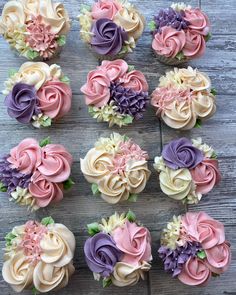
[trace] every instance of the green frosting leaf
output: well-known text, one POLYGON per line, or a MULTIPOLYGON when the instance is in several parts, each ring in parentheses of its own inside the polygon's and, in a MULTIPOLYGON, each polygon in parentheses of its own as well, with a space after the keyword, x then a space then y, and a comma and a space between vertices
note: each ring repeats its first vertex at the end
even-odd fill
POLYGON ((125 115, 127 116, 124 116, 123 120, 124 124, 131 124, 133 120, 133 117, 129 115, 125 115))
POLYGON ((134 70, 135 69, 134 65, 128 65, 128 72, 130 72, 134 70))
POLYGON ((212 35, 213 34, 209 33, 205 36, 205 41, 207 42, 211 39, 212 35))
POLYGON ((91 186, 91 188, 93 195, 99 195, 100 193, 99 188, 98 190, 98 185, 95 183, 94 182, 91 186))
POLYGON ((109 278, 104 278, 102 282, 103 282, 103 288, 109 287, 112 283, 112 280, 109 278))
POLYGON ((51 143, 50 137, 48 137, 44 139, 39 142, 39 146, 42 147, 43 147, 51 143))
POLYGON ((156 24, 154 20, 153 20, 149 22, 148 26, 151 31, 155 31, 156 27, 156 24))
POLYGON ((214 88, 212 88, 210 92, 211 92, 211 95, 212 93, 215 97, 217 94, 217 90, 214 88))
POLYGON ((136 202, 138 197, 138 195, 136 194, 130 194, 128 200, 128 201, 132 202, 136 202))
POLYGON ((46 226, 50 224, 54 224, 55 223, 52 217, 50 216, 51 217, 46 217, 41 220, 41 224, 45 225, 46 226))
POLYGON ((211 156, 212 159, 217 159, 218 158, 216 153, 214 152, 216 151, 214 151, 211 156))
POLYGON ((52 119, 49 117, 47 117, 41 121, 41 125, 44 127, 48 127, 51 126, 52 122, 52 119))
POLYGON ((70 177, 65 181, 63 183, 63 187, 65 190, 69 190, 75 183, 70 177))
POLYGON ((10 78, 14 76, 18 71, 15 69, 10 69, 8 72, 8 77, 10 78))
POLYGON ((200 250, 202 251, 197 252, 197 257, 203 260, 204 259, 206 258, 206 254, 204 250, 200 250))
POLYGON ((99 226, 100 225, 96 222, 92 223, 87 225, 88 233, 90 236, 94 236, 96 234, 100 232, 99 226))
POLYGON ((198 120, 197 118, 196 123, 194 127, 195 128, 201 128, 202 124, 201 120, 199 118, 198 120))
POLYGON ((3 192, 7 192, 7 188, 1 181, 0 183, 0 191, 3 192))
POLYGON ((33 286, 32 291, 33 295, 35 295, 39 294, 39 291, 34 287, 33 286))
POLYGON ((175 57, 176 58, 179 60, 183 60, 185 57, 185 56, 182 51, 178 53, 175 57))
POLYGON ((70 79, 66 76, 64 76, 60 78, 60 81, 67 84, 70 84, 70 79))
POLYGON ((6 244, 7 247, 12 245, 12 240, 16 238, 16 234, 15 236, 12 232, 10 232, 5 236, 6 244))
POLYGON ((33 60, 40 55, 39 54, 39 53, 31 49, 27 52, 27 58, 33 60))
POLYGON ((58 45, 60 46, 64 46, 66 43, 66 36, 64 35, 63 35, 59 36, 59 38, 57 40, 58 45))
POLYGON ((129 208, 128 214, 127 212, 126 217, 130 222, 134 222, 136 219, 136 214, 135 216, 134 212, 132 212, 129 208))
POLYGON ((80 9, 82 13, 86 12, 87 11, 91 11, 91 6, 84 4, 82 4, 81 7, 81 9, 80 9))

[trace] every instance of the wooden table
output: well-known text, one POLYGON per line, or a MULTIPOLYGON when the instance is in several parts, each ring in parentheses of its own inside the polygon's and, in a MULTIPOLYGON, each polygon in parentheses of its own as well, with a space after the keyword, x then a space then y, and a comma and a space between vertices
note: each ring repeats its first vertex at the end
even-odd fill
MULTIPOLYGON (((157 175, 154 170, 146 189, 140 196, 136 203, 128 203, 112 206, 91 195, 90 186, 83 177, 80 168, 80 160, 93 145, 95 140, 100 136, 105 136, 114 131, 122 132, 135 139, 150 155, 150 168, 152 165, 154 156, 159 155, 163 144, 167 143, 172 139, 183 136, 192 137, 202 137, 204 141, 212 145, 218 153, 223 177, 222 182, 196 206, 191 206, 188 210, 203 210, 224 223, 227 237, 232 243, 233 258, 236 254, 236 225, 235 221, 236 207, 235 191, 236 185, 236 99, 235 95, 236 91, 236 5, 235 0, 193 0, 187 2, 193 6, 200 5, 205 12, 209 15, 212 22, 213 37, 208 44, 206 55, 202 58, 190 63, 193 67, 197 67, 211 76, 213 86, 218 90, 217 111, 215 116, 204 124, 202 128, 186 132, 180 132, 172 130, 158 121, 151 107, 146 113, 145 118, 134 125, 123 129, 115 128, 109 129, 105 123, 96 123, 88 113, 80 88, 85 81, 87 73, 99 64, 79 38, 79 25, 76 19, 82 0, 65 0, 65 6, 69 11, 72 18, 72 30, 69 35, 67 44, 60 57, 52 61, 61 65, 64 71, 71 79, 73 91, 73 103, 71 113, 51 128, 38 130, 19 124, 14 120, 8 117, 3 103, 4 97, 0 100, 0 154, 6 153, 21 140, 27 137, 34 137, 38 139, 50 136, 53 142, 63 144, 70 150, 74 157, 73 174, 76 184, 59 205, 50 207, 33 214, 10 202, 5 194, 1 194, 0 210, 0 248, 4 248, 4 236, 13 226, 22 224, 29 219, 40 219, 45 216, 51 215, 55 220, 63 223, 73 231, 76 237, 77 245, 75 256, 76 273, 72 278, 67 288, 57 293, 62 295, 125 294, 143 295, 147 294, 164 295, 174 294, 189 295, 199 294, 203 295, 236 294, 236 262, 234 258, 229 271, 220 277, 212 280, 207 288, 192 288, 185 286, 164 273, 161 262, 157 257, 157 250, 159 245, 160 231, 171 218, 175 214, 183 213, 185 209, 182 205, 164 196, 159 187, 157 180, 157 175), (112 214, 115 210, 119 212, 127 211, 130 207, 141 221, 150 229, 152 235, 153 257, 153 267, 146 280, 133 287, 120 289, 115 287, 111 287, 104 289, 94 280, 92 274, 86 266, 83 254, 83 245, 87 237, 86 224, 112 214)), ((157 86, 159 77, 172 68, 160 64, 153 56, 150 46, 150 35, 147 27, 145 32, 138 44, 136 51, 127 58, 128 62, 144 72, 149 82, 151 91, 157 86)), ((18 68, 25 60, 14 55, 1 37, 0 42, 0 84, 2 89, 10 68, 18 68)), ((173 1, 165 0, 153 1, 141 0, 136 3, 150 22, 153 14, 163 7, 167 7, 173 1)), ((1 277, 0 290, 0 295, 9 295, 14 293, 1 277)), ((0 0, 1 9, 6 1, 0 0)))

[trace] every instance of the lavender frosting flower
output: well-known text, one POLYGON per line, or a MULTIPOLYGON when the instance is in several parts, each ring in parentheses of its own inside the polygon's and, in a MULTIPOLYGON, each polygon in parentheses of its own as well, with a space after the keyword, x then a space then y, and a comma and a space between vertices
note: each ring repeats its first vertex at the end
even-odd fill
POLYGON ((191 141, 189 139, 185 138, 179 138, 181 139, 174 140, 169 143, 170 144, 165 145, 162 152, 162 156, 166 165, 170 168, 175 170, 181 168, 187 168, 191 169, 195 167, 200 163, 202 162, 204 157, 202 152, 198 149, 193 146, 191 141))
POLYGON ((121 260, 122 253, 116 246, 111 236, 107 234, 103 233, 98 233, 90 238, 86 240, 84 247, 85 258, 89 268, 94 272, 99 274, 103 277, 109 277, 113 270, 116 263, 121 260))

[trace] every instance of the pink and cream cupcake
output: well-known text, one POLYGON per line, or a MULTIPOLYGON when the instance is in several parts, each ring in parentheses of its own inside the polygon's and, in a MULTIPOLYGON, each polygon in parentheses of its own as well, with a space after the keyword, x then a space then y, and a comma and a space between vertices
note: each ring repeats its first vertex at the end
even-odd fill
POLYGON ((51 143, 49 137, 40 142, 31 138, 27 138, 22 141, 15 147, 10 150, 10 153, 0 159, 0 191, 8 193, 10 200, 22 206, 26 206, 32 211, 47 207, 49 204, 60 202, 63 198, 63 192, 68 189, 74 184, 70 176, 71 172, 72 158, 71 154, 61 145, 51 143))
POLYGON ((75 270, 73 264, 73 260, 76 243, 74 235, 65 225, 57 223, 50 217, 46 217, 40 222, 31 220, 22 225, 14 227, 12 231, 7 234, 5 238, 6 242, 4 261, 2 271, 3 279, 12 287, 15 292, 19 293, 27 290, 31 290, 32 294, 45 293, 58 290, 67 286, 69 280, 75 270))
POLYGON ((59 52, 61 47, 65 45, 66 41, 66 36, 70 29, 70 20, 67 12, 62 3, 55 3, 51 0, 37 0, 33 1, 17 0, 19 1, 10 0, 4 5, 0 21, 0 32, 9 44, 11 48, 17 51, 21 57, 23 56, 30 60, 39 59, 47 60, 55 56, 59 52))
POLYGON ((108 59, 112 60, 117 58, 121 58, 128 53, 133 51, 139 38, 141 37, 145 26, 145 19, 136 8, 136 7, 127 1, 113 0, 96 0, 92 6, 84 5, 81 8, 79 19, 80 25, 80 32, 82 40, 91 47, 92 50, 99 59, 108 59))
POLYGON ((203 212, 188 212, 184 215, 180 216, 174 216, 172 221, 168 223, 166 228, 163 231, 161 239, 161 246, 158 251, 160 257, 164 264, 164 270, 183 283, 190 286, 205 286, 208 284, 212 277, 217 277, 227 271, 231 262, 231 254, 230 243, 226 240, 225 235, 224 225, 211 217, 206 213, 202 211, 203 212))
POLYGON ((211 38, 210 29, 210 23, 207 15, 199 8, 193 8, 189 5, 185 5, 184 3, 173 3, 170 8, 160 10, 159 12, 149 24, 153 36, 152 47, 158 59, 165 64, 176 65, 186 62, 192 59, 201 57, 205 53, 206 47, 206 42, 211 38))
POLYGON ((94 279, 102 282, 103 287, 107 287, 113 284, 114 285, 119 287, 132 286, 138 283, 141 279, 144 280, 147 272, 150 270, 152 258, 151 249, 151 235, 147 228, 141 225, 137 220, 133 212, 129 211, 128 213, 122 213, 120 216, 117 212, 108 218, 104 218, 99 222, 95 222, 91 224, 87 225, 90 237, 86 241, 84 247, 84 252, 86 261, 89 268, 93 273, 94 279))

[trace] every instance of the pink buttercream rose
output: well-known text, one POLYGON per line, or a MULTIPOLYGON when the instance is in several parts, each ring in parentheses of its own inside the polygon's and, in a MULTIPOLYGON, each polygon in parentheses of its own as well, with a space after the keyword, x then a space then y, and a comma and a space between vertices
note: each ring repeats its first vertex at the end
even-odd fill
POLYGON ((39 107, 40 109, 43 113, 51 118, 53 118, 57 119, 64 116, 67 112, 68 113, 71 107, 71 103, 72 93, 70 86, 65 83, 58 81, 53 80, 47 82, 41 87, 37 93, 39 101, 39 107))
POLYGON ((117 247, 121 250, 124 254, 122 261, 132 265, 137 265, 143 261, 149 261, 152 259, 151 252, 151 238, 150 233, 147 228, 141 227, 134 223, 127 221, 122 227, 118 227, 113 231, 112 235, 117 247))
POLYGON ((205 36, 209 33, 210 27, 210 23, 208 18, 207 15, 198 8, 194 9, 188 9, 184 11, 185 13, 184 19, 189 22, 188 28, 192 29, 193 30, 197 30, 199 34, 201 34, 205 36))
POLYGON ((112 20, 116 14, 122 7, 120 3, 119 3, 115 0, 99 0, 93 4, 92 9, 91 16, 92 14, 93 19, 97 20, 102 18, 106 18, 112 20))
POLYGON ((187 212, 182 218, 182 224, 183 230, 188 236, 190 240, 196 241, 201 243, 203 249, 209 249, 217 245, 221 244, 225 242, 225 236, 224 225, 220 222, 212 218, 206 213, 201 211, 202 212, 187 212))
POLYGON ((122 77, 121 77, 119 81, 121 82, 123 87, 130 88, 134 90, 135 91, 142 91, 147 92, 148 90, 148 84, 145 77, 142 72, 141 72, 137 70, 134 70, 127 73, 122 77))
POLYGON ((203 36, 196 31, 194 30, 187 30, 186 35, 186 42, 184 47, 183 48, 183 53, 186 57, 195 58, 202 56, 205 52, 206 48, 206 42, 203 36))
POLYGON ((181 272, 178 276, 178 279, 183 283, 187 285, 194 286, 203 286, 207 284, 211 277, 211 272, 205 263, 205 262, 197 258, 189 258, 186 263, 185 263, 181 272))
POLYGON ((93 105, 97 107, 101 107, 105 105, 106 105, 110 98, 110 88, 109 90, 110 84, 110 80, 102 70, 92 70, 94 71, 90 71, 87 77, 87 83, 81 87, 81 91, 85 94, 85 100, 87 105, 93 105))
POLYGON ((40 166, 38 167, 38 171, 49 181, 54 182, 58 182, 58 183, 66 181, 69 177, 71 172, 72 158, 71 154, 61 145, 57 144, 49 144, 42 148, 42 162, 40 166))
POLYGON ((221 176, 218 167, 218 161, 214 159, 205 159, 193 169, 190 170, 193 180, 197 187, 196 186, 196 191, 199 193, 205 194, 211 191, 215 185, 216 185, 220 182, 221 178, 221 176))
POLYGON ((210 269, 213 273, 220 274, 224 272, 228 269, 231 262, 231 252, 229 243, 226 242, 219 245, 213 246, 215 247, 205 250, 205 251, 207 258, 207 264, 210 269))
POLYGON ((99 69, 104 71, 106 74, 106 76, 111 80, 109 81, 114 81, 123 76, 128 70, 128 65, 124 60, 118 59, 117 60, 111 61, 104 60, 99 68, 99 69))
POLYGON ((157 54, 162 55, 173 58, 182 50, 185 44, 186 40, 185 32, 183 30, 179 31, 169 26, 162 27, 161 32, 162 33, 156 33, 152 42, 152 47, 156 52, 157 54))
POLYGON ((29 185, 29 191, 36 201, 36 204, 40 207, 45 207, 49 205, 50 203, 55 202, 59 202, 63 197, 63 191, 62 193, 63 185, 59 184, 48 181, 42 174, 37 171, 32 175, 31 182, 29 185))
POLYGON ((14 168, 18 169, 21 173, 26 174, 32 173, 36 168, 40 165, 42 156, 41 149, 37 141, 31 138, 27 138, 22 141, 15 147, 10 151, 10 156, 7 160, 11 163, 12 168, 14 168))

